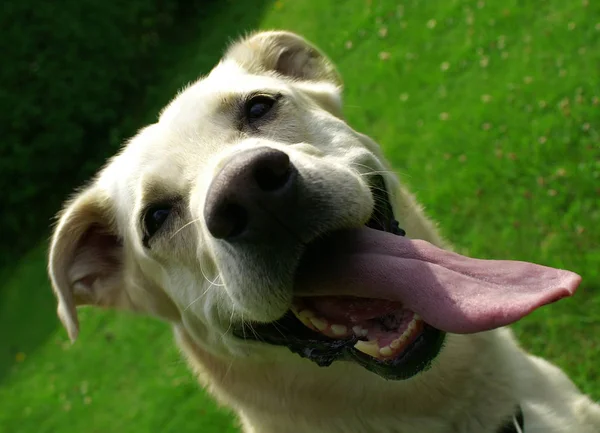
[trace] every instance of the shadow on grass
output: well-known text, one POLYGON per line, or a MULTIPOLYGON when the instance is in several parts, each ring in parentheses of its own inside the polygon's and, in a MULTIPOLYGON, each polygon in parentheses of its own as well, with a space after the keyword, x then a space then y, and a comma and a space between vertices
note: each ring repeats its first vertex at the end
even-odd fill
MULTIPOLYGON (((254 0, 250 2, 240 2, 233 0, 217 1, 189 2, 181 12, 179 20, 169 33, 161 36, 164 40, 152 66, 160 71, 155 85, 147 90, 145 98, 137 104, 131 104, 136 110, 131 113, 131 107, 120 107, 125 124, 142 126, 156 119, 158 112, 175 94, 180 87, 208 72, 218 61, 227 45, 235 38, 255 28, 259 23, 265 9, 273 0, 254 0)), ((56 305, 46 274, 46 244, 42 244, 21 258, 14 261, 14 265, 0 270, 1 285, 0 290, 0 382, 5 379, 14 363, 31 354, 53 334, 59 325, 55 312, 56 305)), ((100 165, 106 157, 106 149, 98 149, 94 160, 100 165)), ((133 75, 145 71, 131 71, 133 75)))

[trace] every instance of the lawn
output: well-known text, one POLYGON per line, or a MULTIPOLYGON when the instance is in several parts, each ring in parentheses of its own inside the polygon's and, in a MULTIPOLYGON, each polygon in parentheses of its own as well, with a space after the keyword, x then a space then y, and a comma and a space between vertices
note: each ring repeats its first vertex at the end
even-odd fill
MULTIPOLYGON (((329 54, 344 75, 346 114, 352 126, 378 140, 402 177, 441 226, 443 233, 462 251, 476 257, 521 259, 573 270, 583 275, 583 285, 576 296, 538 311, 514 326, 525 348, 546 357, 561 366, 585 392, 600 400, 600 237, 600 3, 586 0, 508 1, 375 1, 281 0, 263 3, 256 23, 246 20, 245 2, 234 2, 197 26, 199 31, 173 50, 173 64, 154 91, 147 93, 148 120, 184 84, 210 69, 229 39, 253 28, 284 28, 302 33, 329 54)), ((228 412, 219 408, 199 388, 174 347, 168 327, 152 319, 92 310, 81 310, 82 331, 76 345, 69 344, 53 313, 55 306, 45 274, 45 241, 13 267, 1 271, 0 310, 0 431, 13 432, 218 432, 237 431, 228 412)))

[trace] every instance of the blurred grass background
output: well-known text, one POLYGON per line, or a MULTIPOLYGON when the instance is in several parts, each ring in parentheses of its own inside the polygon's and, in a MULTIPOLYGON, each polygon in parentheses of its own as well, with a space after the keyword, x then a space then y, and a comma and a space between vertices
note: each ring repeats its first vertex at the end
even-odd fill
POLYGON ((55 304, 45 275, 45 258, 51 218, 68 193, 90 176, 136 129, 152 120, 178 89, 211 69, 229 41, 252 29, 285 28, 302 34, 329 54, 344 76, 346 113, 351 125, 380 142, 404 181, 410 185, 445 234, 459 249, 474 256, 521 259, 573 270, 583 275, 583 286, 575 297, 544 308, 514 326, 525 348, 562 366, 583 390, 600 400, 600 130, 600 4, 589 0, 487 1, 295 0, 212 1, 136 0, 122 4, 92 0, 47 3, 7 0, 0 13, 3 32, 0 101, 3 138, 0 148, 0 184, 4 195, 0 222, 4 228, 0 253, 0 432, 216 432, 237 431, 229 413, 217 407, 200 388, 175 349, 168 327, 152 319, 85 309, 81 311, 82 334, 72 347, 55 317, 55 304))

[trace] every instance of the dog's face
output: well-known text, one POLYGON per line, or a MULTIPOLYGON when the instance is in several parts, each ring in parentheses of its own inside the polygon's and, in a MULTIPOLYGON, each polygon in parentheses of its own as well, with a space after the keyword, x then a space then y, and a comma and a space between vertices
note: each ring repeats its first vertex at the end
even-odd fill
POLYGON ((479 261, 453 254, 417 240, 404 238, 394 215, 399 216, 413 238, 423 237, 440 244, 410 197, 396 183, 375 143, 346 124, 341 115, 340 80, 330 61, 302 38, 286 32, 262 32, 235 44, 209 75, 183 90, 162 113, 158 122, 142 130, 65 209, 61 216, 51 243, 49 271, 59 302, 59 315, 73 339, 78 331, 76 305, 87 304, 145 312, 183 326, 196 343, 216 355, 242 357, 274 354, 268 347, 283 346, 324 366, 336 360, 351 360, 386 378, 405 379, 427 368, 441 347, 445 332, 464 333, 480 332, 511 323, 538 307, 573 293, 580 280, 575 274, 523 263, 479 261))
POLYGON ((184 325, 195 339, 214 351, 239 353, 253 345, 235 336, 233 330, 239 322, 270 322, 282 317, 292 304, 294 277, 303 248, 314 239, 336 229, 363 226, 373 214, 374 200, 369 179, 387 169, 375 143, 348 126, 341 116, 341 84, 336 70, 324 56, 302 39, 286 32, 259 33, 234 45, 213 71, 206 77, 184 89, 161 114, 158 122, 140 131, 100 173, 94 181, 70 202, 61 216, 53 239, 49 270, 60 302, 59 313, 72 338, 77 334, 76 305, 91 304, 147 312, 184 325))

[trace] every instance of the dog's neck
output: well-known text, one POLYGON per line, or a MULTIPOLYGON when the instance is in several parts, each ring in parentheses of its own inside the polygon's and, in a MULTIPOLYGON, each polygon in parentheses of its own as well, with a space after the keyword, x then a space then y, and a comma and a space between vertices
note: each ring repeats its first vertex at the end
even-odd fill
POLYGON ((488 413, 490 404, 498 409, 498 420, 485 420, 499 425, 512 412, 516 402, 513 396, 509 394, 510 384, 489 392, 489 400, 481 399, 481 388, 487 387, 489 375, 504 376, 497 368, 502 363, 490 362, 490 357, 500 356, 493 341, 498 339, 497 332, 468 336, 449 336, 446 346, 432 369, 406 381, 387 381, 354 364, 339 362, 327 368, 320 367, 295 355, 285 353, 275 361, 259 361, 243 359, 224 359, 203 350, 183 328, 177 328, 176 333, 180 344, 200 378, 219 401, 235 410, 247 425, 260 425, 260 432, 282 431, 279 426, 298 425, 298 432, 369 431, 369 423, 376 419, 379 426, 389 423, 389 432, 417 431, 426 432, 447 432, 452 427, 477 420, 477 412, 488 413), (356 424, 365 426, 356 431, 356 424))

